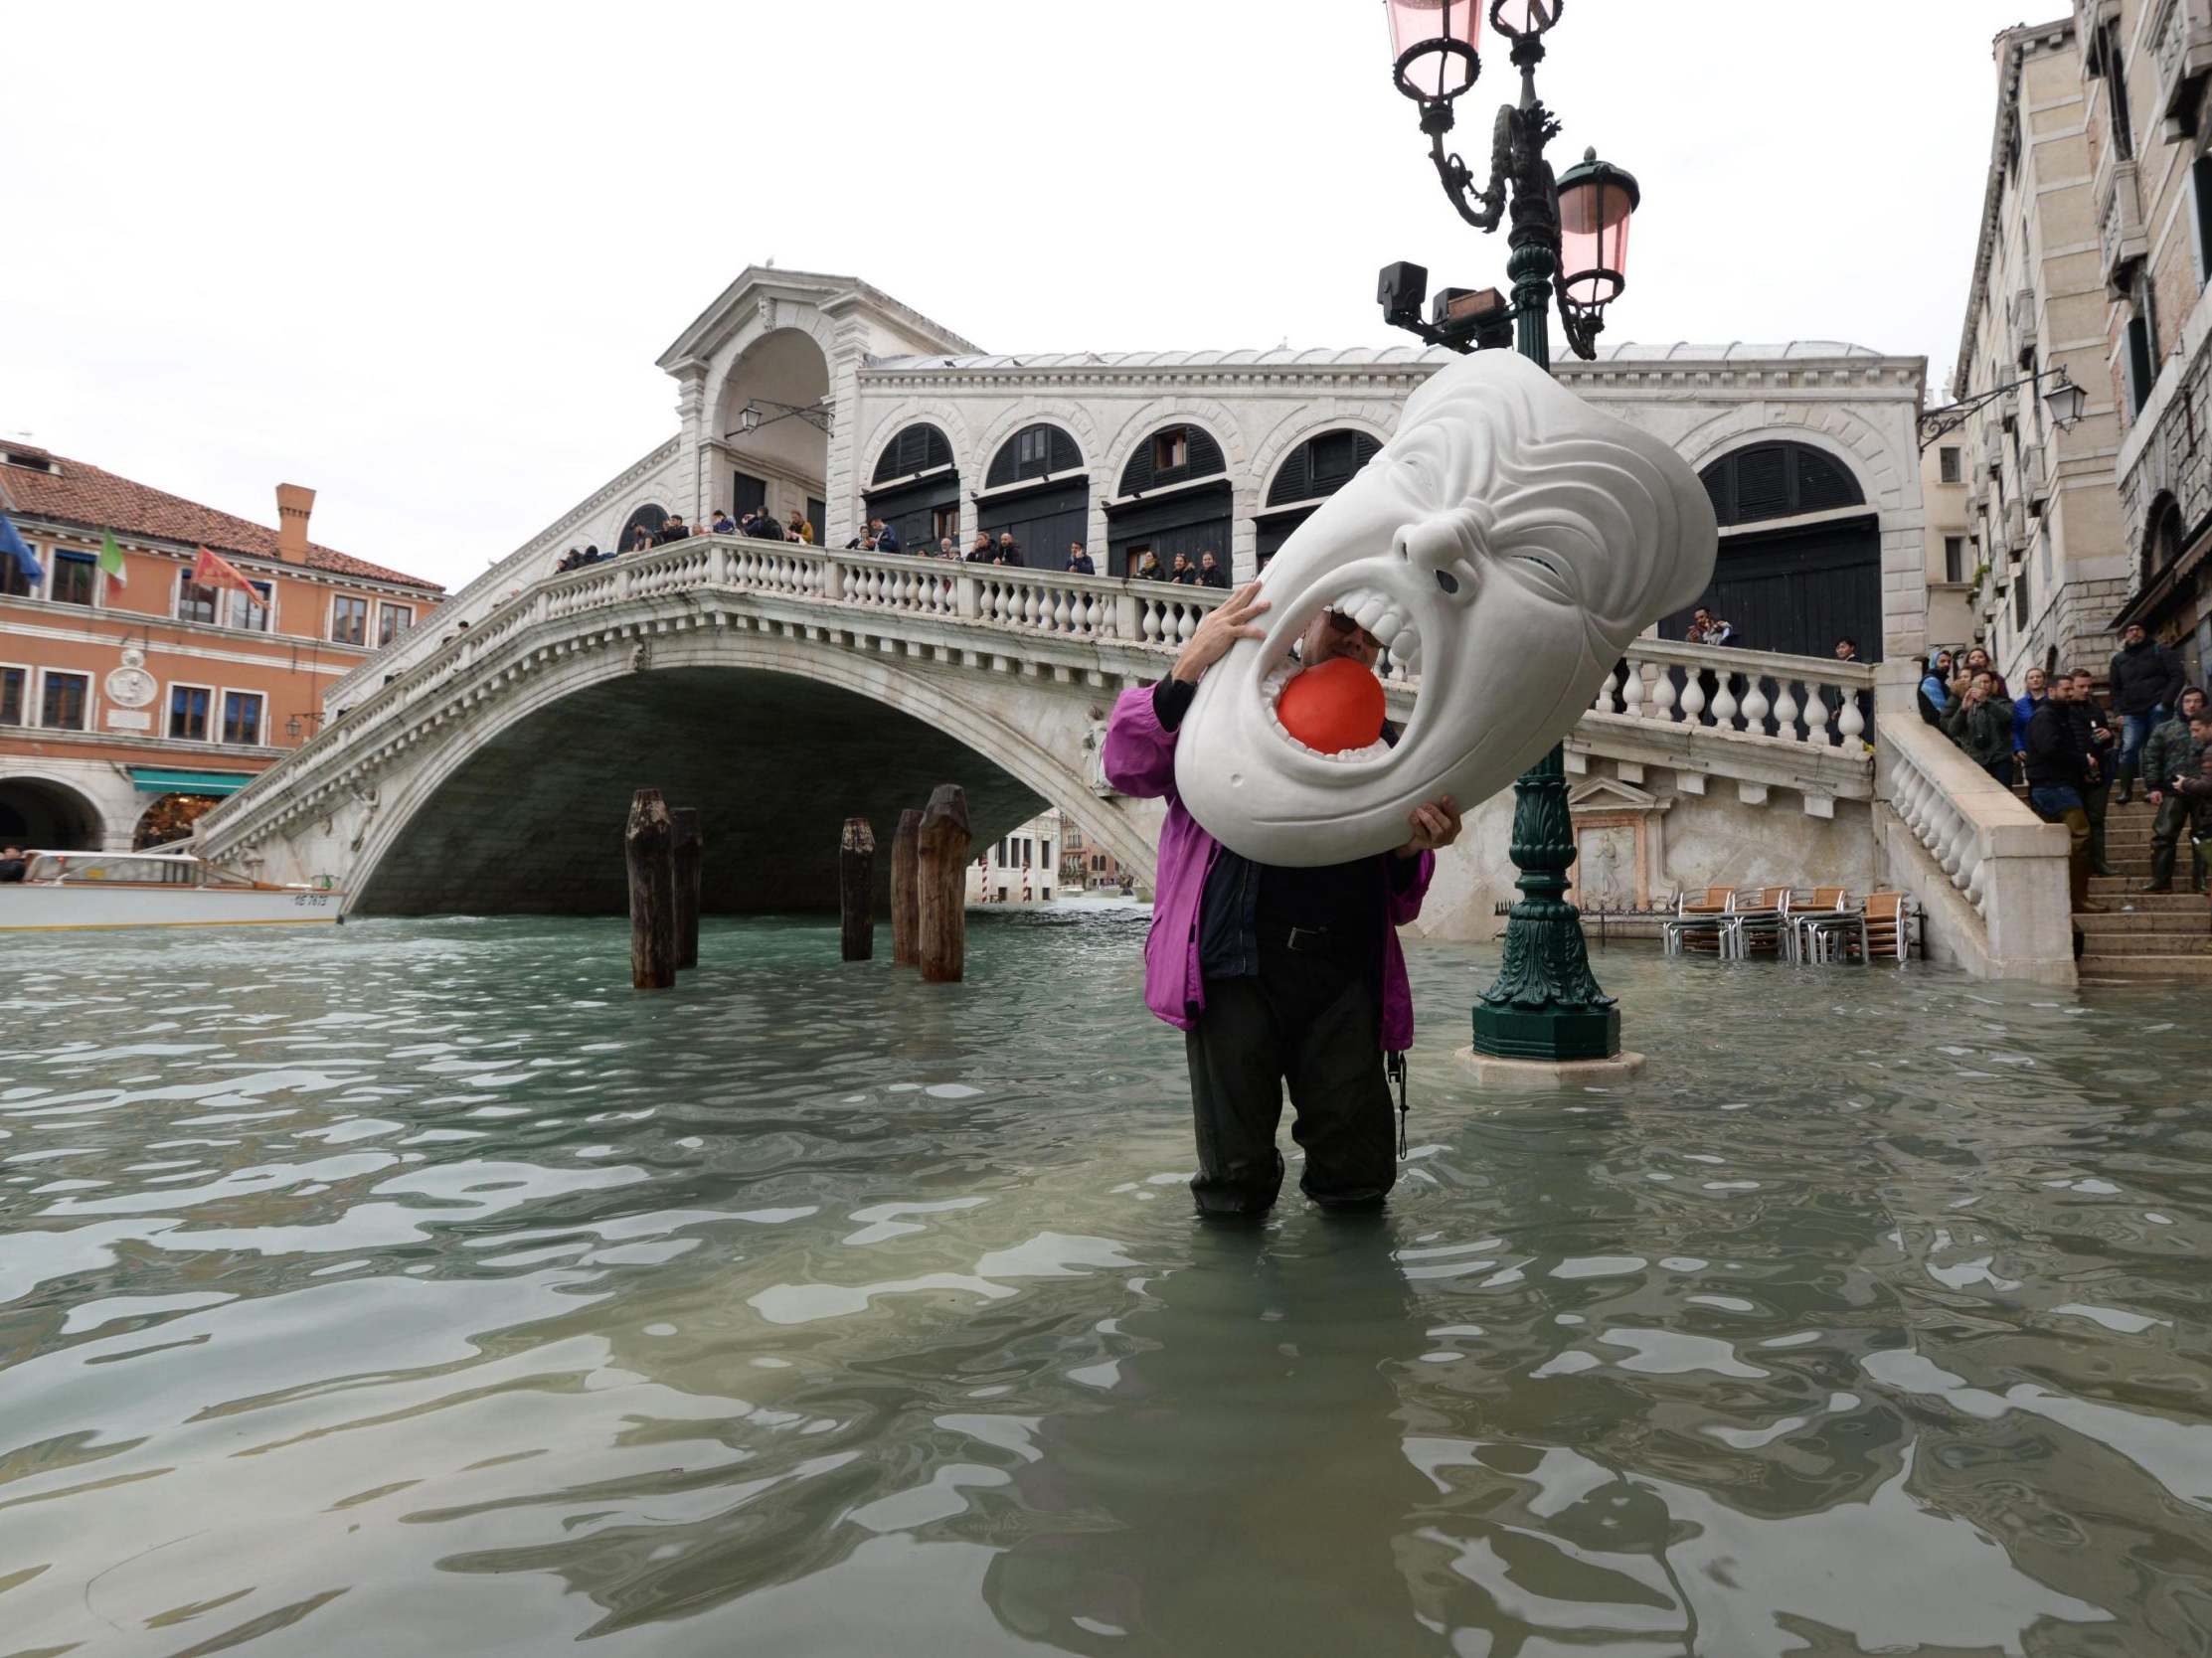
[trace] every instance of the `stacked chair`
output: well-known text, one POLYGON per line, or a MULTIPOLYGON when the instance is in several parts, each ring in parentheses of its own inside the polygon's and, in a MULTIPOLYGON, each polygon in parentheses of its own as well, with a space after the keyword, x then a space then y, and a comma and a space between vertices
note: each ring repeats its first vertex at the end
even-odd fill
POLYGON ((1848 892, 1839 886, 1808 889, 1714 887, 1678 894, 1674 913, 1660 922, 1665 954, 1707 953, 1725 959, 1746 959, 1761 952, 1793 962, 1823 963, 1909 959, 1909 902, 1897 892, 1873 893, 1862 906, 1853 906, 1848 892))

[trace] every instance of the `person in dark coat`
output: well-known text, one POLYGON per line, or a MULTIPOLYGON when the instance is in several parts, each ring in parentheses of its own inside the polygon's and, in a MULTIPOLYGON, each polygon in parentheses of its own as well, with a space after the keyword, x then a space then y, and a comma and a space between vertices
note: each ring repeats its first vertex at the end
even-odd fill
POLYGON ((876 552, 890 554, 901 553, 903 549, 895 530, 878 516, 869 520, 870 546, 876 552))
POLYGON ((1174 565, 1167 579, 1171 584, 1199 585, 1199 575, 1196 567, 1192 565, 1187 555, 1179 553, 1174 556, 1174 565))
POLYGON ((975 542, 965 557, 965 562, 979 564, 994 564, 998 562, 997 553, 987 532, 978 532, 975 542))
POLYGON ((2199 748, 2198 770, 2192 775, 2179 776, 2174 779, 2175 791, 2188 805, 2191 812, 2192 860, 2192 887, 2201 892, 2207 884, 2207 858, 2212 855, 2212 709, 2200 710, 2191 722, 2192 736, 2199 748))
POLYGON ((1229 573, 1218 562, 1214 553, 1210 550, 1201 552, 1199 574, 1201 585, 1226 590, 1231 586, 1229 573))
POLYGON ((2069 831, 2069 884, 2072 912, 2082 913, 2089 908, 2087 893, 2090 876, 2090 822, 2081 794, 2093 765, 2069 708, 2073 693, 2073 680, 2064 677, 2052 680, 2046 699, 2030 720, 2027 735, 2026 767, 2031 807, 2047 822, 2063 823, 2069 831))
POLYGON ((1155 554, 1148 549, 1141 553, 1137 567, 1130 574, 1132 579, 1155 580, 1166 580, 1166 573, 1159 564, 1155 554))
POLYGON ((2103 878, 2112 875, 2106 856, 2106 829, 2118 744, 2109 719, 2094 695, 2093 677, 2087 669, 2076 669, 2071 676, 2072 692, 2067 711, 2083 740, 2092 766, 2082 793, 2092 832, 2090 858, 2093 873, 2103 878))
MULTIPOLYGON (((2203 750, 2193 728, 2207 707, 2206 693, 2193 687, 2179 693, 2177 718, 2153 730, 2141 754, 2141 777, 2147 800, 2157 809, 2152 831, 2152 874, 2144 892, 2170 893, 2179 840, 2192 815, 2189 800, 2177 790, 2177 781, 2199 773, 2203 750)), ((2197 889, 2193 869, 2192 890, 2197 889)))
POLYGON ((2013 780, 2012 706, 1993 691, 1991 674, 1983 670, 1974 675, 1943 723, 1946 734, 1999 785, 2010 790, 2013 780))
POLYGON ((2123 805, 2130 798, 2142 746, 2152 731, 2166 722, 2184 687, 2184 673, 2177 655, 2166 647, 2150 640, 2141 625, 2132 623, 2122 630, 2122 648, 2113 659, 2108 679, 2113 708, 2124 722, 2124 738, 2116 772, 2123 805))
POLYGON ((672 513, 664 522, 654 539, 657 544, 664 545, 688 538, 691 532, 679 514, 672 513))
POLYGON ((1081 542, 1072 543, 1066 569, 1070 574, 1096 575, 1095 563, 1081 542))
POLYGON ((0 884, 17 884, 25 881, 28 865, 28 861, 22 848, 10 845, 0 849, 0 884))
POLYGON ((1002 533, 996 550, 995 562, 1002 566, 1016 568, 1026 568, 1026 561, 1018 544, 1010 531, 1002 533))

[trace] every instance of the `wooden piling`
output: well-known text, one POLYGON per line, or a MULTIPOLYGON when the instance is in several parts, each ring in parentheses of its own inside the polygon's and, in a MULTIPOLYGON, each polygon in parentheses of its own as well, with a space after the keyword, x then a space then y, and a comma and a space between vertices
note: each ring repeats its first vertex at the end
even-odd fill
POLYGON ((862 961, 872 959, 873 935, 872 879, 875 842, 871 826, 865 818, 853 817, 844 821, 839 858, 842 960, 862 961))
POLYGON ((921 959, 919 944, 918 837, 924 813, 919 809, 910 808, 902 811, 894 838, 890 882, 894 964, 918 965, 921 959))
POLYGON ((918 830, 918 931, 920 963, 925 981, 957 983, 964 975, 964 940, 966 864, 971 838, 971 827, 962 789, 946 783, 934 790, 918 830))
POLYGON ((677 973, 673 854, 674 826, 659 789, 643 788, 636 790, 625 830, 624 845, 630 913, 633 988, 660 989, 674 987, 677 973))
POLYGON ((699 811, 695 808, 672 808, 674 904, 677 965, 680 970, 698 965, 700 903, 702 887, 703 843, 699 811))

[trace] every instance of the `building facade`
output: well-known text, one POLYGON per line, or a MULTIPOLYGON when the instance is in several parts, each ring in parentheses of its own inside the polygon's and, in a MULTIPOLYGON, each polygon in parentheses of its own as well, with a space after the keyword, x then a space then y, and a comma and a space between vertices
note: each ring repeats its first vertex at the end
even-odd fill
POLYGON ((296 485, 277 486, 278 527, 254 524, 28 443, 0 444, 0 505, 43 569, 37 580, 0 554, 0 841, 55 850, 117 850, 180 838, 205 806, 235 790, 319 729, 327 689, 420 624, 442 595, 436 585, 313 544, 307 537, 314 492, 296 485), (254 586, 255 596, 191 580, 197 552, 203 546, 231 563, 254 586), (112 534, 124 558, 119 584, 97 564, 103 536, 112 534))
POLYGON ((2004 31, 1994 42, 1997 99, 1979 235, 1951 394, 1959 402, 2059 369, 2088 394, 2085 416, 2063 431, 2051 419, 2043 395, 2057 379, 2018 386, 1983 406, 1936 446, 1957 449, 1964 486, 1967 559, 1946 577, 1965 581, 1971 613, 1969 634, 1951 637, 1951 622, 1931 630, 1939 644, 1981 643, 2014 687, 2028 667, 2102 663, 2113 612, 2124 596, 2127 561, 2114 466, 2122 415, 2107 373, 2106 279, 2095 202, 2094 98, 2084 89, 2082 32, 2072 19, 2004 31))
POLYGON ((1071 831, 1057 808, 1049 808, 982 849, 967 870, 967 901, 983 906, 1052 904, 1063 891, 1082 891, 1082 883, 1064 881, 1060 851, 1064 835, 1071 831))
MULTIPOLYGON (((2118 410, 2117 473, 2121 531, 2105 597, 2107 630, 2135 621, 2181 654, 2194 683, 2212 672, 2212 619, 2204 562, 2212 545, 2212 457, 2206 453, 2212 403, 2212 312, 2202 300, 2212 258, 2212 0, 2077 0, 2074 28, 2083 41, 2082 82, 2104 299, 2104 381, 2118 410)), ((2098 640, 2100 667, 2113 643, 2098 640)))
POLYGON ((1927 444, 1921 456, 1922 489, 1927 521, 1928 639, 1931 649, 1970 645, 1982 621, 1975 607, 1977 547, 1974 538, 1975 525, 1969 509, 1963 432, 1951 432, 1927 444))

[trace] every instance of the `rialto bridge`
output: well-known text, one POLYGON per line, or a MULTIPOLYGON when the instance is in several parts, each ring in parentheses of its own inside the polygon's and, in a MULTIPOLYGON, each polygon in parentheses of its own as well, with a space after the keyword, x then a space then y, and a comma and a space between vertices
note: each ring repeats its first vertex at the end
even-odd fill
MULTIPOLYGON (((1052 802, 1125 865, 1150 866, 1159 806, 1114 794, 1097 765, 1105 717, 1118 691, 1156 679, 1215 591, 704 536, 531 583, 343 709, 316 739, 201 822, 199 850, 276 879, 330 878, 356 912, 618 912, 624 903, 619 834, 632 789, 647 784, 702 810, 711 911, 803 909, 834 903, 837 830, 846 815, 868 815, 882 834, 940 780, 966 788, 979 844, 1052 802)), ((1878 675, 1861 665, 1638 640, 1569 742, 1586 901, 1624 906, 1707 881, 1798 881, 1809 868, 1863 890, 1884 879, 1920 892, 1938 949, 1980 969, 2062 977, 2030 923, 2052 879, 2063 911, 2063 842, 1911 718, 1884 724, 1882 798, 1868 743, 1878 675)), ((1487 936, 1495 903, 1511 897, 1508 795, 1476 810, 1463 845, 1448 855, 1425 925, 1450 935, 1487 936)), ((1403 716, 1420 683, 1392 666, 1389 693, 1403 716)))

